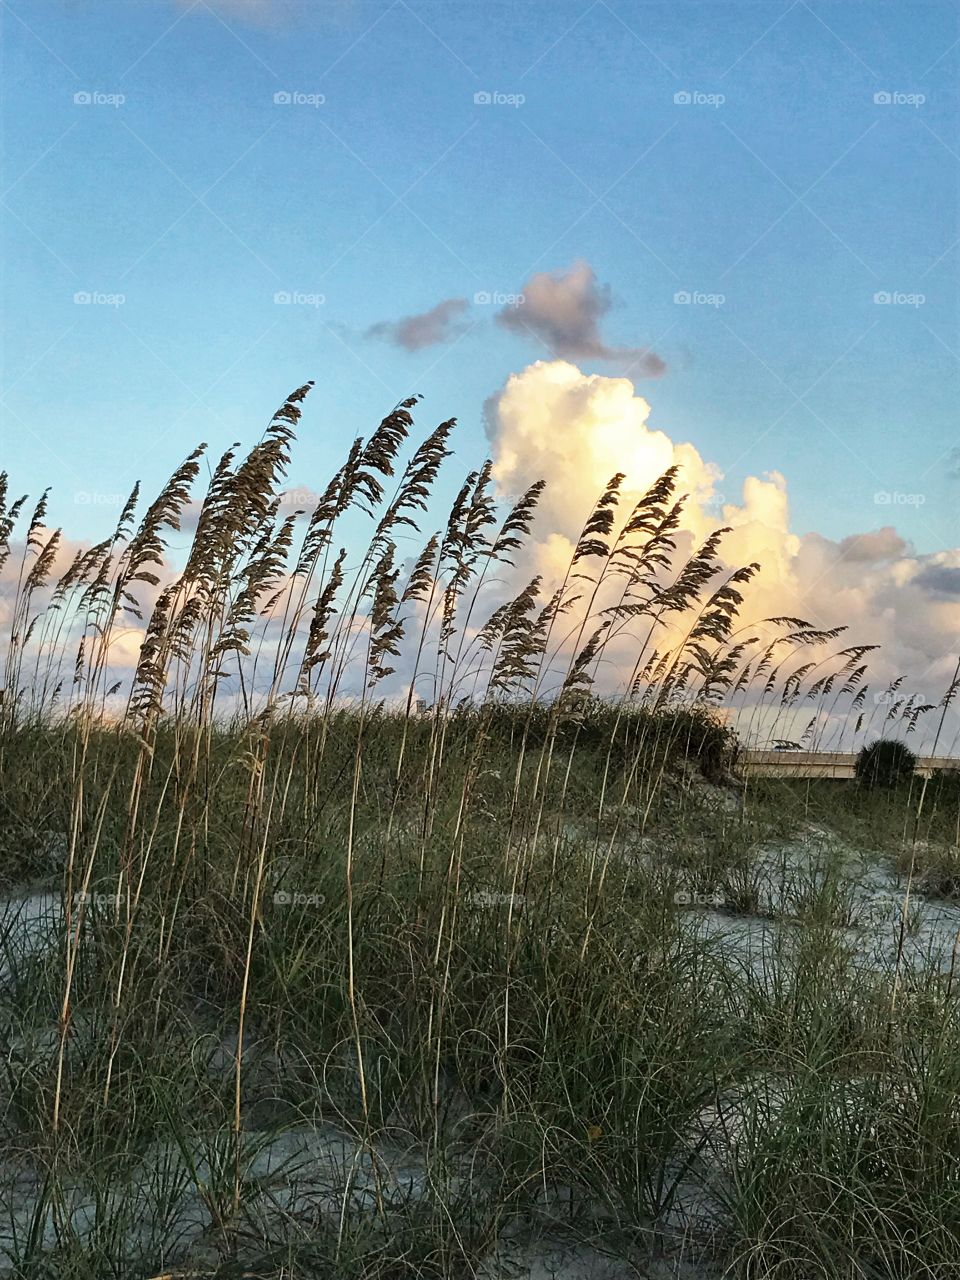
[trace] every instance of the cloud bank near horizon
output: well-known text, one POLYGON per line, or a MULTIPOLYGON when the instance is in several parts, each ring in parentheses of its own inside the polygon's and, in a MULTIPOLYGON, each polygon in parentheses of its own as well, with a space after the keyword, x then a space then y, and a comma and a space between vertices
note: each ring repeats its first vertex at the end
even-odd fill
MULTIPOLYGON (((721 558, 730 570, 757 560, 762 568, 746 588, 737 626, 745 636, 762 620, 780 616, 803 617, 819 628, 848 628, 831 653, 848 644, 880 645, 869 657, 870 710, 891 680, 905 675, 904 691, 936 704, 949 685, 957 662, 957 638, 960 633, 960 546, 922 555, 890 524, 833 540, 813 531, 799 536, 791 527, 788 481, 779 471, 745 478, 738 499, 724 502, 720 495, 723 473, 689 441, 679 441, 651 423, 651 406, 628 378, 585 373, 569 361, 539 361, 511 375, 484 408, 494 484, 503 504, 511 503, 537 479, 547 482, 530 535, 493 593, 507 600, 539 573, 546 597, 564 577, 584 522, 613 473, 625 473, 618 509, 621 524, 637 500, 669 466, 679 467, 678 494, 688 495, 678 534, 678 563, 719 526, 730 526, 721 543, 721 558)), ((110 666, 119 672, 135 667, 145 624, 129 619, 111 645, 110 666)), ((10 556, 0 572, 0 620, 9 620, 9 605, 20 573, 18 553, 10 556)), ((288 486, 280 496, 281 516, 312 508, 317 498, 312 489, 288 486)), ((52 575, 61 574, 84 543, 65 538, 58 548, 52 575)), ((952 709, 939 749, 948 754, 958 750, 960 722, 952 709)), ((146 585, 139 593, 146 618, 159 590, 146 585)), ((615 688, 626 674, 614 666, 604 673, 603 687, 615 688)), ((181 522, 185 535, 195 526, 196 494, 181 522)), ((932 725, 923 724, 915 745, 928 748, 932 725)), ((485 594, 484 616, 498 603, 485 594)), ((397 683, 405 679, 406 664, 398 662, 397 683)), ((166 556, 163 574, 176 572, 166 556)), ((885 707, 876 712, 882 725, 885 707)))
POLYGON ((626 472, 619 509, 622 516, 668 466, 680 466, 678 493, 689 495, 681 525, 689 550, 718 526, 731 526, 721 545, 722 558, 732 568, 758 560, 762 569, 746 589, 741 624, 781 615, 800 616, 820 627, 848 626, 844 641, 882 646, 870 656, 871 688, 877 690, 899 674, 936 699, 946 691, 956 665, 960 632, 960 547, 921 555, 890 525, 853 534, 837 542, 813 531, 800 536, 791 529, 788 480, 778 472, 746 477, 738 500, 723 503, 718 490, 723 474, 689 442, 679 442, 650 424, 651 407, 628 378, 586 374, 569 361, 540 361, 511 376, 486 405, 486 427, 498 490, 506 498, 520 493, 534 478, 548 481, 531 538, 519 567, 521 577, 539 572, 554 578, 568 562, 584 520, 611 475, 626 472))

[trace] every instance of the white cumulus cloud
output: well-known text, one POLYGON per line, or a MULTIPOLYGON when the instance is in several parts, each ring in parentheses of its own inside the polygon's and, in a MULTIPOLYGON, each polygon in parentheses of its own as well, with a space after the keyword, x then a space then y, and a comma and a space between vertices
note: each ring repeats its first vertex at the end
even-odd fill
MULTIPOLYGON (((678 493, 690 494, 683 518, 680 550, 690 549, 716 526, 731 526, 721 545, 722 558, 731 568, 758 560, 762 570, 748 587, 741 619, 745 624, 780 615, 799 616, 820 627, 848 626, 843 642, 881 645, 870 660, 872 688, 878 689, 898 675, 905 674, 904 689, 917 689, 934 702, 945 692, 956 664, 960 639, 960 548, 919 555, 892 526, 857 532, 837 541, 813 532, 800 537, 791 528, 787 478, 776 472, 745 479, 739 498, 716 509, 723 473, 690 442, 674 441, 665 429, 651 424, 651 406, 627 378, 585 374, 570 361, 538 362, 511 376, 486 406, 486 422, 496 483, 505 499, 520 493, 536 478, 548 481, 519 576, 540 571, 553 580, 568 562, 584 520, 607 482, 617 471, 625 473, 619 510, 624 514, 668 466, 679 465, 678 493)), ((952 712, 944 737, 955 737, 959 725, 952 712)))

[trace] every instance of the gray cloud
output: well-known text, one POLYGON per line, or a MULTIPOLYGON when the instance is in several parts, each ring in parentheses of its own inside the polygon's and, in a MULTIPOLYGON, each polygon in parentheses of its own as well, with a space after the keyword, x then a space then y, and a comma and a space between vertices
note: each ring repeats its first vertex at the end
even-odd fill
POLYGON ((960 567, 951 566, 942 564, 927 564, 919 571, 913 580, 915 584, 936 595, 956 597, 960 595, 960 567))
POLYGON ((632 373, 638 376, 660 376, 667 367, 661 357, 647 348, 611 346, 602 339, 600 324, 613 305, 610 286, 598 284, 594 271, 586 261, 577 261, 564 273, 537 273, 528 280, 521 290, 521 301, 505 308, 497 314, 497 323, 515 333, 535 336, 543 342, 554 356, 566 359, 593 359, 625 361, 630 364, 632 373))
POLYGON ((900 558, 909 553, 911 547, 896 531, 892 526, 885 526, 880 529, 862 534, 852 535, 841 540, 839 544, 841 557, 847 561, 873 564, 900 558))
POLYGON ((470 304, 463 298, 453 298, 442 301, 426 312, 408 316, 396 321, 379 322, 367 330, 366 336, 385 340, 408 351, 417 351, 427 347, 451 341, 465 331, 465 326, 459 321, 470 304))

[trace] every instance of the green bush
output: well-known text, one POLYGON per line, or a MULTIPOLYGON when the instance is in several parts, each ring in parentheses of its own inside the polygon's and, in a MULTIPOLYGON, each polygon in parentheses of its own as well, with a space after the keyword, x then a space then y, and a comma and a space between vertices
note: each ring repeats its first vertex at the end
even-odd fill
POLYGON ((870 787, 892 788, 912 777, 917 763, 917 757, 903 742, 891 739, 880 739, 861 749, 856 760, 856 777, 861 784, 870 787))

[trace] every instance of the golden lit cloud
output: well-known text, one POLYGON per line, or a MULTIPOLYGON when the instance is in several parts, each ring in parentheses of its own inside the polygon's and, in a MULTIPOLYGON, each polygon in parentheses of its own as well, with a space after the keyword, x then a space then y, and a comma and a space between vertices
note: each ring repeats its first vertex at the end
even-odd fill
POLYGON ((756 560, 762 569, 747 590, 742 622, 783 614, 801 616, 822 627, 847 625, 850 643, 881 644, 871 663, 875 687, 906 671, 909 682, 938 698, 947 685, 956 662, 960 620, 960 549, 919 556, 890 525, 835 541, 814 533, 800 537, 791 530, 787 479, 777 472, 745 479, 739 499, 717 508, 722 472, 690 443, 674 441, 665 430, 650 425, 651 407, 627 378, 585 374, 569 361, 538 362, 513 375, 487 405, 487 428, 498 491, 509 499, 538 477, 548 481, 530 545, 519 574, 542 572, 549 582, 562 573, 583 523, 603 487, 615 472, 625 472, 620 510, 624 512, 670 464, 680 465, 679 492, 690 495, 683 519, 686 549, 719 525, 732 526, 721 545, 722 557, 731 568, 756 560))

